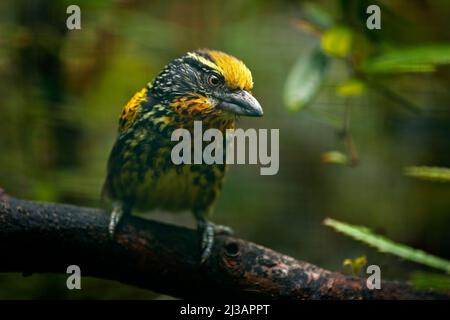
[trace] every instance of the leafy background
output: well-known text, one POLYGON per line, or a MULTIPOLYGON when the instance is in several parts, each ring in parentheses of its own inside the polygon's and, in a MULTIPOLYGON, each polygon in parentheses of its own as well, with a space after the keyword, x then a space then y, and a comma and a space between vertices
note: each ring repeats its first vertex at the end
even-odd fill
MULTIPOLYGON (((421 287, 438 287, 449 282, 445 273, 383 253, 337 233, 321 224, 326 217, 368 227, 378 234, 442 258, 450 258, 450 188, 446 167, 450 167, 450 67, 450 28, 450 2, 446 1, 247 1, 86 1, 9 0, 0 2, 0 185, 11 195, 35 200, 65 202, 89 206, 100 206, 99 193, 105 174, 105 164, 116 133, 118 115, 129 98, 154 77, 167 62, 189 50, 206 47, 223 50, 241 58, 252 71, 255 82, 254 93, 263 106, 266 115, 260 119, 241 119, 241 127, 280 128, 280 172, 274 176, 260 176, 257 166, 232 166, 215 214, 215 222, 232 226, 239 236, 273 248, 279 251, 333 270, 352 272, 342 263, 346 259, 380 265, 384 279, 412 280, 421 287), (66 6, 77 3, 82 9, 82 31, 69 31, 65 29, 66 6), (382 11, 382 30, 368 30, 365 26, 367 5, 379 4, 382 11)), ((0 298, 168 298, 163 296, 111 281, 83 278, 81 291, 68 291, 65 285, 66 276, 0 274, 0 298)), ((193 226, 190 214, 172 216, 159 212, 148 217, 193 226)))

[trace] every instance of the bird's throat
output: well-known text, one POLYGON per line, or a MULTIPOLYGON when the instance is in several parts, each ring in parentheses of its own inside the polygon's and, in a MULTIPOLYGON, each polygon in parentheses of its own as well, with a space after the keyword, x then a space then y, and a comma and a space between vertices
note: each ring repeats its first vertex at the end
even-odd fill
POLYGON ((192 97, 181 97, 176 99, 170 103, 170 107, 174 112, 180 126, 189 130, 194 128, 194 121, 201 121, 204 129, 205 130, 212 128, 218 129, 224 133, 228 129, 234 129, 235 127, 236 116, 232 114, 217 108, 212 101, 204 97, 198 96, 194 96, 192 97))

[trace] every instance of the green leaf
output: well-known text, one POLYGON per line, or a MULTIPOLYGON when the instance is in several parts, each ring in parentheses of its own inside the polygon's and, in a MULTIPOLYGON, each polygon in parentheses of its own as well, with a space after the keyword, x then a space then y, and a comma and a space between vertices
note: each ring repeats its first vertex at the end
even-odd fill
POLYGON ((327 28, 331 27, 334 23, 333 18, 329 13, 316 4, 312 2, 308 2, 303 4, 302 8, 302 12, 306 19, 312 23, 316 26, 320 28, 327 28))
POLYGON ((415 272, 411 274, 410 280, 414 286, 418 290, 424 290, 432 288, 439 291, 446 292, 450 291, 450 277, 446 275, 426 272, 415 272))
POLYGON ((345 97, 354 96, 358 96, 362 95, 366 91, 366 87, 365 83, 358 79, 350 79, 340 84, 336 87, 336 91, 337 95, 345 97))
POLYGON ((415 249, 402 244, 395 243, 395 242, 382 236, 376 234, 366 227, 360 226, 355 226, 332 219, 326 218, 323 223, 337 231, 364 243, 377 249, 381 252, 392 254, 407 260, 445 271, 450 274, 450 261, 429 254, 421 250, 415 249))
POLYGON ((328 65, 328 58, 324 55, 320 49, 316 47, 306 54, 301 56, 296 62, 287 79, 284 90, 284 97, 285 103, 290 110, 297 111, 301 109, 309 103, 314 97, 318 91, 323 81, 328 65))
POLYGON ((347 56, 351 50, 353 34, 351 30, 343 26, 339 26, 326 30, 321 37, 321 46, 324 52, 329 55, 342 58, 347 56))
POLYGON ((397 49, 365 61, 362 67, 363 71, 371 73, 402 72, 433 72, 438 65, 450 64, 450 45, 434 45, 435 46, 412 47, 414 48, 397 49))
POLYGON ((450 182, 450 168, 439 167, 419 166, 411 166, 405 168, 405 175, 411 177, 419 179, 437 182, 450 182))
POLYGON ((364 256, 359 256, 358 258, 352 259, 349 258, 344 260, 343 262, 343 266, 346 267, 350 267, 354 276, 359 276, 361 273, 362 268, 366 265, 367 265, 367 258, 364 256))
POLYGON ((323 153, 321 156, 321 160, 323 163, 344 165, 348 164, 349 160, 347 156, 343 153, 339 151, 330 151, 323 153))

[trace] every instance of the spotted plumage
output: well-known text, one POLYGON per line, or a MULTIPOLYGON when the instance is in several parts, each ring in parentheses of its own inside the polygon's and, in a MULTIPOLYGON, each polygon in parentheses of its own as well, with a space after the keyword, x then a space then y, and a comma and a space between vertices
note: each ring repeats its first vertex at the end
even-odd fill
POLYGON ((262 110, 259 104, 250 93, 253 86, 253 80, 250 72, 243 62, 223 52, 204 49, 189 53, 172 61, 159 74, 151 84, 137 92, 123 109, 119 122, 118 136, 110 155, 107 176, 102 193, 113 202, 113 211, 110 226, 112 236, 121 217, 133 211, 147 211, 158 209, 175 212, 189 210, 195 214, 202 237, 203 262, 211 251, 213 231, 219 229, 207 221, 222 187, 226 169, 225 164, 188 164, 174 165, 171 159, 171 151, 177 142, 171 140, 172 132, 178 128, 185 128, 193 134, 194 121, 202 121, 203 129, 216 128, 223 132, 227 129, 234 128, 236 115, 261 116, 262 110))

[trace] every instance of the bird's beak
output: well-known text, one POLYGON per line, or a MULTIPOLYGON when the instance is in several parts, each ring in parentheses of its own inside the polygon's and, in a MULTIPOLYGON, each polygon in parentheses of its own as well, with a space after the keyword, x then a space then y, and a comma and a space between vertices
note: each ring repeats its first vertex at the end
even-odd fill
POLYGON ((222 109, 237 115, 256 117, 259 117, 263 115, 263 111, 260 104, 249 92, 244 90, 237 91, 239 92, 228 93, 221 97, 218 107, 222 109))

